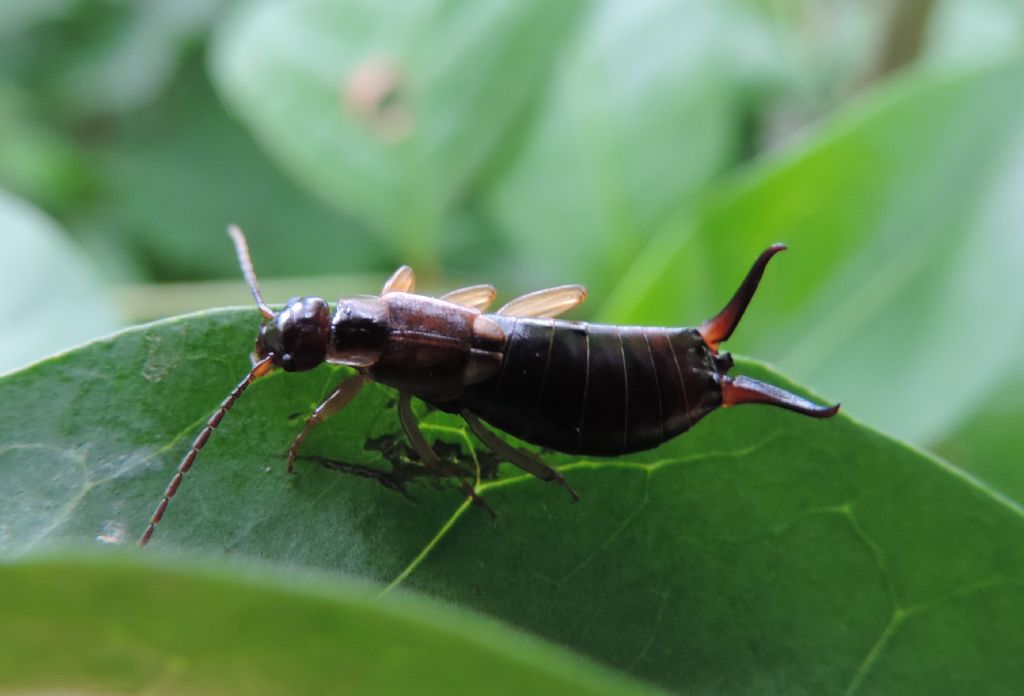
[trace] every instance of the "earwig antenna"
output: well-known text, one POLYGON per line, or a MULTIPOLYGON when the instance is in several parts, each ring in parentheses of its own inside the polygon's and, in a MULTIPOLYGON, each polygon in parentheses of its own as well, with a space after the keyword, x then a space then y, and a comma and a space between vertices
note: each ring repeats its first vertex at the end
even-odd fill
MULTIPOLYGON (((272 358, 268 356, 256 363, 246 376, 230 393, 221 404, 194 441, 178 467, 155 510, 146 529, 139 540, 139 546, 143 547, 148 543, 167 508, 171 499, 177 491, 185 475, 191 468, 198 454, 205 445, 218 425, 239 397, 254 380, 267 374, 272 366, 272 358)), ((244 237, 242 239, 241 251, 244 251, 244 237)))
POLYGON ((240 228, 234 224, 228 226, 228 232, 234 243, 238 259, 242 272, 262 315, 267 319, 273 319, 274 313, 264 301, 259 288, 246 239, 240 228))

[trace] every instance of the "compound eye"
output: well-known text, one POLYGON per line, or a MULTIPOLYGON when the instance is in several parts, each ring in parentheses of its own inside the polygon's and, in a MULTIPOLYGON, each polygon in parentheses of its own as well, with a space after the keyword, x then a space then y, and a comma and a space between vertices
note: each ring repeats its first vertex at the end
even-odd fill
POLYGON ((256 354, 261 358, 271 355, 280 355, 282 352, 282 334, 281 329, 275 324, 271 323, 261 325, 257 341, 257 347, 256 354))

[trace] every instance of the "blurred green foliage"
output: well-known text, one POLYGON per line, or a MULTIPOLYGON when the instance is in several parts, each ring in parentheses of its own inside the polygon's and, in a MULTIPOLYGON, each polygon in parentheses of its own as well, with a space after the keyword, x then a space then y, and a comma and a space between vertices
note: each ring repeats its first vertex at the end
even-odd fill
POLYGON ((8 693, 67 690, 69 683, 79 693, 216 694, 450 694, 484 690, 490 694, 564 694, 653 696, 659 692, 569 652, 460 609, 406 597, 377 598, 370 587, 315 575, 297 579, 293 573, 271 573, 246 565, 228 569, 208 563, 145 562, 107 554, 99 557, 48 558, 14 566, 0 565, 0 609, 5 629, 0 635, 0 683, 8 693))
MULTIPOLYGON (((108 279, 124 320, 162 316, 204 302, 184 282, 238 277, 222 228, 233 221, 247 229, 261 277, 290 293, 375 290, 363 281, 402 263, 414 263, 425 287, 439 289, 464 281, 496 283, 507 294, 568 282, 588 284, 592 299, 580 316, 623 322, 696 323, 718 307, 750 259, 769 241, 787 241, 794 249, 774 271, 731 347, 770 360, 840 400, 857 416, 920 445, 935 446, 967 466, 982 466, 974 433, 983 421, 1013 422, 1005 411, 979 416, 1007 375, 1024 374, 1017 347, 1024 336, 1024 310, 1006 298, 1022 295, 1022 102, 1018 95, 1023 9, 1006 0, 858 4, 804 1, 491 2, 480 6, 425 0, 394 7, 363 1, 125 3, 21 0, 0 7, 0 183, 56 218, 91 258, 92 273, 108 279), (158 294, 139 285, 170 281, 158 294)), ((3 278, 9 294, 44 267, 25 262, 3 278)), ((245 294, 209 285, 206 304, 243 303, 245 294)), ((9 238, 32 233, 8 222, 1 231, 9 238)), ((0 362, 9 369, 29 358, 12 352, 0 362)), ((37 356, 75 341, 60 343, 39 341, 37 356)), ((112 324, 97 320, 96 335, 112 324)))
POLYGON ((372 292, 395 265, 412 262, 427 289, 490 281, 506 296, 546 286, 581 281, 592 291, 579 317, 619 322, 698 323, 720 307, 751 260, 768 242, 786 241, 792 249, 775 263, 729 349, 768 360, 838 401, 856 418, 950 459, 1015 501, 1024 501, 1019 425, 1024 419, 1024 194, 1024 6, 1014 0, 888 0, 876 3, 805 0, 642 0, 637 2, 505 0, 483 3, 419 0, 393 5, 366 0, 226 1, 5 0, 0 11, 0 291, 18 307, 33 307, 7 322, 0 345, 0 372, 126 324, 198 307, 247 302, 223 227, 234 221, 248 232, 257 269, 274 302, 290 294, 372 292))

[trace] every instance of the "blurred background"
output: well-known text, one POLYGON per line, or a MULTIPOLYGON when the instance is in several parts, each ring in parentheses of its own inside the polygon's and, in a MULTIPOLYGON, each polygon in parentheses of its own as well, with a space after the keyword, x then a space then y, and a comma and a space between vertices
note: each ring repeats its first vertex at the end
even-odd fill
POLYGON ((590 298, 576 316, 591 320, 693 325, 723 306, 758 252, 775 240, 788 243, 728 348, 773 364, 874 427, 954 461, 1016 500, 1023 500, 1024 315, 1024 4, 1011 0, 706 0, 576 1, 502 0, 493 2, 306 0, 287 3, 202 0, 3 0, 0 7, 0 284, 8 310, 0 336, 0 373, 124 326, 210 307, 250 303, 224 228, 234 221, 246 230, 265 295, 274 303, 296 294, 374 293, 397 264, 413 264, 423 290, 440 292, 462 284, 493 282, 503 297, 573 281, 589 286, 590 298))

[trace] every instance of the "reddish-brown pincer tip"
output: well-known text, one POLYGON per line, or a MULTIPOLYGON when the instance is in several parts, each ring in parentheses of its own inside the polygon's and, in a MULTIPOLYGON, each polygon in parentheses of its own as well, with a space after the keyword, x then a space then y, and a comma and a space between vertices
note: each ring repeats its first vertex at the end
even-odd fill
POLYGON ((717 353, 720 344, 729 338, 737 326, 752 298, 759 284, 767 264, 774 255, 787 248, 783 243, 775 243, 762 252, 755 261, 748 273, 732 298, 719 314, 699 326, 698 330, 711 350, 717 353))
POLYGON ((836 415, 840 411, 841 403, 836 403, 836 404, 828 408, 822 410, 820 414, 816 417, 823 418, 830 418, 836 415))

